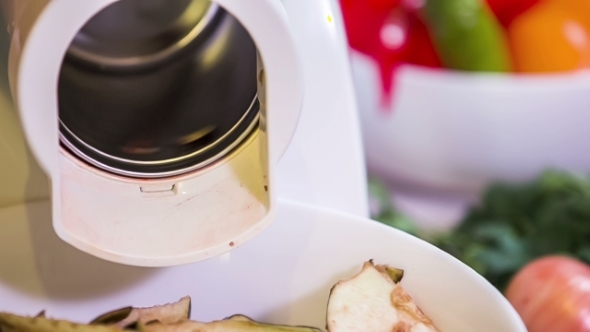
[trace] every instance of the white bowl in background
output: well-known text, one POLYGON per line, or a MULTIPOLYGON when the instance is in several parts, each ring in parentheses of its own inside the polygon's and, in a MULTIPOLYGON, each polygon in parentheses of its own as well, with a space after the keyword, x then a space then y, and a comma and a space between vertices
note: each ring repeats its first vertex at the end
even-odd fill
POLYGON ((457 202, 453 195, 472 201, 492 181, 521 181, 531 179, 548 167, 581 172, 590 172, 590 72, 582 71, 573 73, 549 75, 474 74, 407 66, 400 69, 396 75, 395 89, 390 109, 380 107, 380 81, 376 62, 352 50, 351 62, 360 114, 365 151, 369 170, 403 191, 421 192, 434 197, 440 202, 445 194, 449 202, 457 202))
POLYGON ((426 314, 430 316, 442 332, 526 332, 525 328, 517 313, 503 296, 481 276, 449 255, 429 244, 400 231, 370 220, 301 204, 282 201, 279 206, 277 221, 255 239, 222 256, 191 265, 166 268, 139 268, 107 262, 78 251, 57 238, 51 228, 48 202, 3 209, 0 215, 0 310, 23 314, 35 314, 44 308, 48 316, 87 321, 104 312, 127 305, 146 306, 174 301, 185 295, 192 296, 192 318, 205 321, 223 318, 236 313, 245 314, 255 319, 276 323, 309 325, 324 328, 327 303, 330 289, 339 279, 351 276, 359 271, 363 262, 370 259, 404 269, 405 275, 402 284, 426 314))

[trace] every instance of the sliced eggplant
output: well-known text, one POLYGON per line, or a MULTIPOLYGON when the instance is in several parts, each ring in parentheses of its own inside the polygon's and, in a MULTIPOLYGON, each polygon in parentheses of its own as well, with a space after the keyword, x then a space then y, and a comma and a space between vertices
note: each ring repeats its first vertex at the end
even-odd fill
POLYGON ((235 314, 237 315, 233 315, 225 319, 226 320, 247 321, 245 322, 253 321, 252 319, 247 316, 240 314, 235 314))
POLYGON ((3 332, 126 332, 131 331, 112 326, 79 324, 63 320, 56 320, 43 317, 27 317, 4 313, 0 313, 0 331, 3 332))
POLYGON ((132 307, 123 308, 106 313, 94 319, 90 324, 112 325, 121 328, 133 327, 139 323, 144 324, 153 321, 157 321, 166 324, 189 319, 190 314, 191 298, 187 296, 182 298, 177 302, 145 308, 130 308, 132 307))
POLYGON ((90 325, 78 324, 66 321, 49 319, 44 317, 25 317, 16 315, 0 313, 0 332, 129 332, 133 331, 156 332, 166 332, 170 331, 179 332, 322 332, 318 329, 309 327, 275 325, 256 322, 245 315, 234 315, 223 320, 204 323, 189 320, 190 306, 190 297, 184 297, 178 302, 146 308, 123 308, 106 313, 94 319, 90 325))
POLYGON ((274 331, 273 329, 280 328, 276 331, 289 331, 310 332, 320 332, 322 331, 314 327, 304 326, 298 326, 276 325, 266 323, 262 323, 254 320, 247 316, 241 314, 237 314, 229 317, 224 320, 229 320, 245 322, 249 322, 256 326, 262 327, 266 331, 274 331), (287 330, 283 329, 287 328, 287 330))
POLYGON ((204 323, 188 320, 169 324, 159 323, 151 323, 138 327, 141 332, 322 332, 318 329, 309 327, 291 326, 276 325, 260 323, 252 320, 245 316, 241 315, 236 315, 227 319, 208 323, 204 323))
POLYGON ((89 323, 92 325, 113 325, 118 323, 122 321, 128 317, 134 309, 133 307, 127 307, 115 310, 103 314, 94 319, 89 323))
POLYGON ((339 281, 331 290, 327 310, 327 328, 329 332, 390 332, 394 331, 403 332, 438 332, 432 322, 416 305, 412 299, 405 291, 399 283, 403 275, 403 271, 383 265, 375 265, 371 260, 364 263, 360 272, 351 278, 339 281))
MULTIPOLYGON (((351 278, 339 281, 331 290, 327 310, 327 328, 329 332, 438 332, 431 321, 416 305, 399 283, 404 275, 404 271, 384 265, 375 265, 371 260, 364 263, 360 272, 351 278)), ((103 314, 92 321, 90 325, 78 324, 66 321, 46 318, 42 312, 36 317, 29 317, 0 313, 0 332, 129 332, 133 331, 156 332, 320 332, 318 328, 298 326, 288 326, 268 324, 255 321, 244 315, 234 315, 225 319, 208 323, 190 321, 191 297, 184 297, 177 302, 145 308, 126 307, 103 314)))

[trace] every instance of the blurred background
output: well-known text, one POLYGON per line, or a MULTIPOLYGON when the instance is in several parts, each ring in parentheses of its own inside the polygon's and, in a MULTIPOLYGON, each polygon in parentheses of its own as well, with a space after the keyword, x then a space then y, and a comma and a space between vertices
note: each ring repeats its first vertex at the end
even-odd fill
MULTIPOLYGON (((349 47, 351 70, 354 81, 372 200, 372 218, 423 238, 465 262, 503 291, 515 275, 534 260, 556 254, 569 256, 586 264, 590 263, 590 28, 590 0, 340 0, 349 47)), ((0 207, 48 198, 48 180, 29 152, 7 89, 0 89, 0 156, 9 156, 0 162, 0 207)), ((7 54, 0 52, 0 75, 6 75, 7 54)), ((8 45, 6 34, 0 34, 0 44, 8 45)), ((590 269, 586 266, 586 286, 590 284, 590 269)), ((568 328, 555 328, 559 331, 575 331, 568 328)), ((584 311, 590 313, 589 299, 584 311)), ((561 263, 551 262, 549 269, 561 263)))
MULTIPOLYGON (((340 0, 350 48, 350 57, 371 187, 373 218, 432 242, 470 265, 503 291, 516 273, 533 260, 550 255, 566 255, 588 263, 590 258, 590 130, 590 0, 340 0)), ((550 265, 555 272, 559 264, 550 265)))
POLYGON ((587 71, 590 61, 590 0, 453 0, 437 1, 415 0, 341 0, 351 52, 351 61, 364 137, 366 155, 370 174, 383 180, 397 197, 398 207, 429 226, 447 227, 462 217, 468 205, 476 201, 487 186, 496 181, 522 182, 533 179, 548 168, 584 173, 590 169, 590 155, 586 151, 589 134, 585 127, 590 119, 590 76, 587 71))

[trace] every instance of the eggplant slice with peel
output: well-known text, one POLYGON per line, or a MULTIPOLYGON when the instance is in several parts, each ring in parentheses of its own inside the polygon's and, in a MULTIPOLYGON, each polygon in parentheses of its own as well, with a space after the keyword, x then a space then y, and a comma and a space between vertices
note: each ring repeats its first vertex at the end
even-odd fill
POLYGON ((399 283, 404 271, 383 265, 376 265, 371 261, 366 261, 360 272, 351 278, 339 281, 331 290, 327 310, 327 328, 329 332, 438 332, 432 322, 416 305, 413 300, 405 291, 399 283))
POLYGON ((79 324, 63 320, 56 320, 43 317, 27 317, 4 313, 0 313, 0 332, 129 332, 133 330, 126 330, 113 326, 79 324))
POLYGON ((135 327, 126 329, 113 325, 92 324, 92 325, 74 323, 69 321, 49 319, 42 317, 27 317, 3 313, 0 313, 0 332, 130 332, 134 331, 151 332, 322 332, 318 329, 309 327, 276 325, 260 323, 242 315, 236 315, 223 320, 205 323, 184 319, 178 321, 172 322, 151 321, 146 323, 138 322, 135 327))
POLYGON ((167 324, 189 319, 190 315, 191 301, 190 297, 186 296, 176 302, 144 308, 134 308, 130 307, 118 309, 101 315, 93 320, 90 324, 95 325, 110 325, 122 328, 132 327, 138 324, 144 324, 152 321, 156 321, 167 324))
POLYGON ((257 322, 244 315, 234 315, 225 319, 208 323, 199 322, 190 320, 190 297, 185 297, 177 302, 146 308, 136 308, 128 307, 115 310, 101 315, 88 324, 80 324, 62 320, 49 319, 39 315, 35 317, 27 317, 4 313, 0 313, 0 332, 130 332, 134 331, 151 332, 322 332, 313 327, 275 325, 257 322))
POLYGON ((312 327, 296 326, 276 325, 257 322, 244 315, 234 315, 223 320, 215 321, 208 323, 204 323, 188 320, 178 322, 171 324, 165 324, 157 322, 149 323, 145 325, 140 325, 139 330, 143 332, 321 332, 320 330, 312 327))

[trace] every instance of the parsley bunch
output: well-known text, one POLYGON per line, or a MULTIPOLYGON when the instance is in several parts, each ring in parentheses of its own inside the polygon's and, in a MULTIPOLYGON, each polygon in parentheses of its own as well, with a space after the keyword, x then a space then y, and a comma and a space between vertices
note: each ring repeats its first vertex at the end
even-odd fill
MULTIPOLYGON (((472 208, 461 222, 457 228, 450 232, 433 236, 427 236, 410 221, 394 209, 392 205, 384 204, 374 218, 379 221, 409 232, 430 242, 459 259, 481 274, 500 290, 503 291, 514 274, 526 264, 536 258, 551 254, 561 254, 575 257, 590 264, 590 177, 552 170, 544 173, 533 181, 519 184, 499 183, 492 185, 485 193, 479 205, 472 208)), ((383 201, 389 201, 388 194, 373 182, 371 192, 383 201)))

